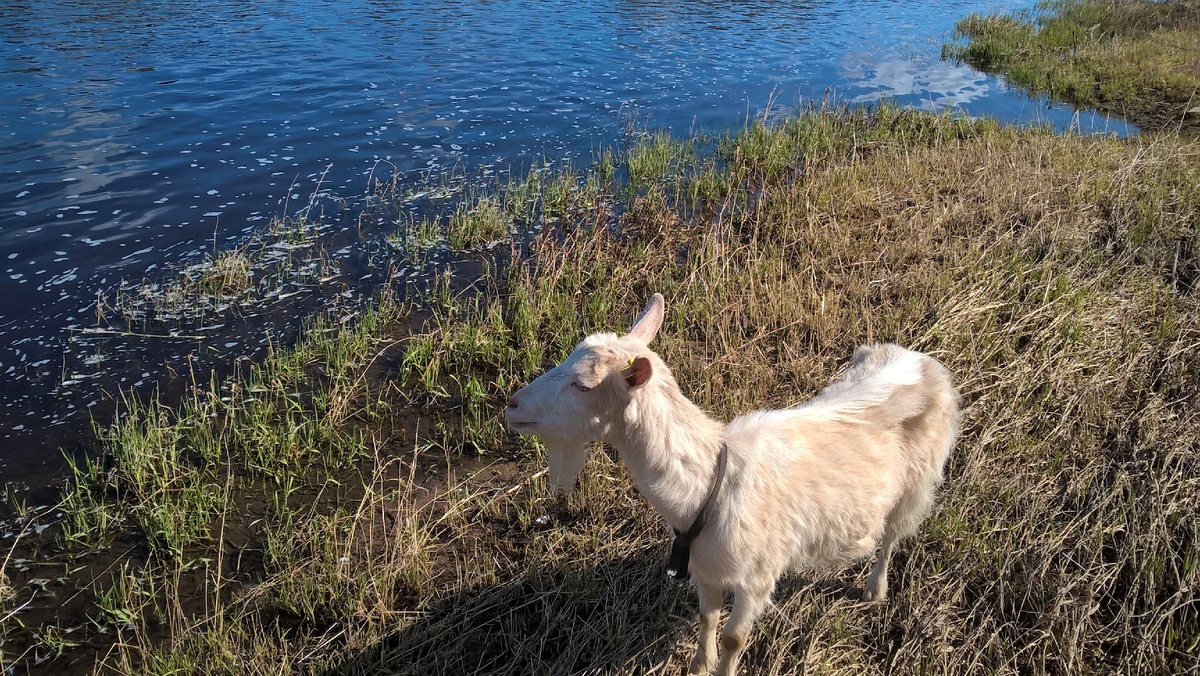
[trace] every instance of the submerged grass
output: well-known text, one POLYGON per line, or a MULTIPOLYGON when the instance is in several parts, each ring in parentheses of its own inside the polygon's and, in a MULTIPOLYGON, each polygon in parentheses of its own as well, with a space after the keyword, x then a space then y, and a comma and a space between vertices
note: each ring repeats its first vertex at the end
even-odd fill
POLYGON ((1182 128, 1200 132, 1200 116, 1186 112, 1200 104, 1200 1, 1187 0, 1052 0, 1039 3, 1035 11, 983 16, 974 13, 958 23, 954 34, 960 41, 943 47, 943 57, 953 58, 989 72, 1003 73, 1015 85, 1083 106, 1092 106, 1124 116, 1146 129, 1182 128))
POLYGON ((175 333, 182 329, 192 331, 229 314, 260 312, 282 299, 316 288, 337 278, 334 262, 320 250, 320 237, 328 225, 304 216, 273 220, 268 228, 231 249, 216 250, 195 263, 175 267, 162 276, 138 281, 124 280, 114 287, 97 294, 96 319, 103 326, 92 331, 106 333, 136 332, 163 329, 175 333))
POLYGON ((77 464, 62 535, 72 568, 101 534, 140 533, 149 544, 83 580, 85 628, 62 621, 6 630, 5 658, 89 654, 97 671, 130 673, 678 673, 694 649, 695 595, 664 577, 666 534, 610 451, 597 449, 577 494, 562 504, 546 496, 540 446, 507 433, 498 416, 509 393, 564 356, 587 331, 623 329, 654 290, 667 295, 668 315, 655 345, 691 398, 718 417, 802 401, 828 382, 860 342, 893 340, 935 355, 953 371, 967 403, 963 432, 933 516, 895 558, 891 601, 868 607, 854 600, 867 566, 781 585, 745 656, 746 673, 1168 673, 1195 670, 1200 642, 1200 448, 1200 144, 1176 137, 1084 138, 885 107, 825 110, 711 139, 669 140, 652 135, 583 176, 529 178, 486 198, 540 233, 469 281, 441 278, 412 310, 386 299, 355 327, 314 323, 296 349, 278 351, 246 379, 208 385, 177 411, 140 407, 104 434, 110 455, 77 464))

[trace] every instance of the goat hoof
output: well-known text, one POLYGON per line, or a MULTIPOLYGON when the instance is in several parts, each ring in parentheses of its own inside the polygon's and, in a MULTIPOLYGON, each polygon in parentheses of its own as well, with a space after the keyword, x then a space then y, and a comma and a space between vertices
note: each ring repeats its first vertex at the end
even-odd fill
POLYGON ((887 592, 886 588, 882 589, 874 588, 868 586, 862 591, 861 598, 862 601, 868 603, 880 602, 886 600, 887 596, 887 592))
POLYGON ((690 676, 697 676, 710 674, 716 666, 714 661, 706 660, 703 655, 698 653, 690 662, 687 673, 690 676))

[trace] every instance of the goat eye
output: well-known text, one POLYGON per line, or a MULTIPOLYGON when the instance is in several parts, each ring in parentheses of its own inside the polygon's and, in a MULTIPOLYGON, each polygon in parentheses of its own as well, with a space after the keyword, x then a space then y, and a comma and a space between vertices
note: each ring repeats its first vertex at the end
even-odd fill
POLYGON ((575 388, 581 392, 588 392, 591 388, 583 385, 576 381, 571 383, 571 386, 575 388))

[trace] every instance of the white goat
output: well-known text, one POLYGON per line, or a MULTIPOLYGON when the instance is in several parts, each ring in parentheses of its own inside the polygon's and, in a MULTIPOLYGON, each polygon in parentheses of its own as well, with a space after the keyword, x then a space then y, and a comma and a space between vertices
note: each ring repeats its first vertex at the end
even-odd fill
POLYGON ((752 412, 725 425, 710 418, 682 394, 666 364, 647 346, 663 322, 664 298, 656 293, 627 336, 599 332, 584 339, 564 362, 512 396, 505 411, 509 424, 519 433, 541 437, 547 444, 551 490, 570 494, 586 462, 590 441, 603 441, 614 447, 651 504, 677 533, 686 531, 706 505, 724 451, 727 469, 716 499, 707 508, 707 524, 691 544, 690 572, 697 584, 700 612, 699 648, 688 673, 708 673, 716 665, 716 627, 726 588, 734 593, 733 607, 721 639, 720 675, 734 674, 753 622, 769 601, 776 582, 787 571, 838 567, 871 553, 882 538, 882 549, 865 585, 863 600, 878 600, 886 597, 888 561, 898 538, 914 533, 930 508, 959 425, 959 397, 945 368, 931 357, 890 344, 858 348, 846 373, 813 399, 792 409, 752 412))

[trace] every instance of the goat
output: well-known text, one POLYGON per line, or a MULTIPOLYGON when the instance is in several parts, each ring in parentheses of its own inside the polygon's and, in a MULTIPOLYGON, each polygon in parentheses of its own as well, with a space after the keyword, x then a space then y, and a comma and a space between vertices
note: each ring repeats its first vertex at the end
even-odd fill
POLYGON ((767 604, 779 578, 788 571, 836 568, 872 553, 881 539, 883 545, 862 591, 865 602, 886 598, 888 562, 898 538, 913 534, 928 512, 958 430, 960 400, 948 371, 932 357, 891 344, 858 347, 846 372, 813 399, 794 408, 753 412, 723 424, 710 418, 682 393, 667 366, 648 346, 662 324, 665 300, 656 292, 628 334, 597 333, 586 337, 560 365, 545 373, 512 396, 504 413, 513 431, 542 438, 547 448, 551 491, 570 495, 588 457, 589 442, 602 441, 614 447, 648 501, 679 536, 705 510, 707 524, 691 542, 689 570, 696 582, 700 614, 699 646, 688 673, 710 673, 717 659, 716 630, 726 588, 734 593, 733 607, 721 637, 722 652, 718 674, 734 675, 754 621, 767 604), (705 505, 714 483, 722 484, 713 505, 705 505), (719 463, 728 466, 722 482, 719 463))

